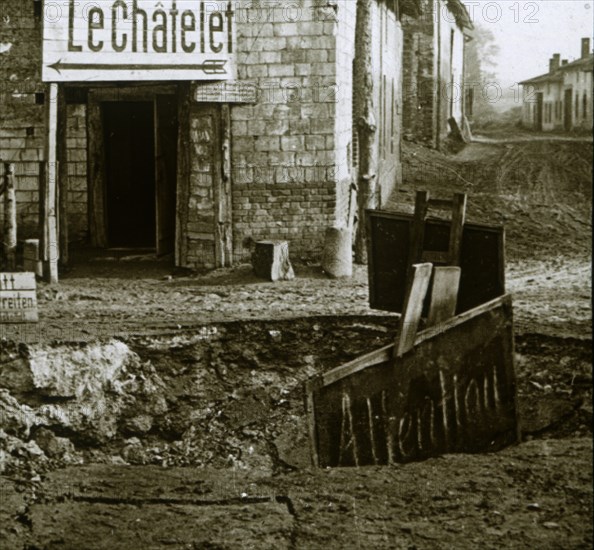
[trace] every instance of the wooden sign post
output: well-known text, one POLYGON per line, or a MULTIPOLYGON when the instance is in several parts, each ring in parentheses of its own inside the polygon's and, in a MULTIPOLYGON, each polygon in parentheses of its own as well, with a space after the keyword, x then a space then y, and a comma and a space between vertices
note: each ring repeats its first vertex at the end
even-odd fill
POLYGON ((15 323, 38 322, 38 315, 36 295, 36 285, 35 274, 31 272, 23 272, 21 273, 0 273, 0 323, 15 323))

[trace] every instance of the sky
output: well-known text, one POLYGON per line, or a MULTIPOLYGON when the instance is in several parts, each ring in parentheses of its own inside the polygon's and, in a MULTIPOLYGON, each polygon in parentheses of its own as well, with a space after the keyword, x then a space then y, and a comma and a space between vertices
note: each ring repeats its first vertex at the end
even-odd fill
POLYGON ((562 59, 574 60, 580 58, 581 38, 594 36, 594 0, 495 0, 462 0, 466 5, 475 25, 491 30, 500 49, 495 70, 502 87, 506 87, 523 80, 548 72, 548 62, 554 53, 560 53, 562 59))

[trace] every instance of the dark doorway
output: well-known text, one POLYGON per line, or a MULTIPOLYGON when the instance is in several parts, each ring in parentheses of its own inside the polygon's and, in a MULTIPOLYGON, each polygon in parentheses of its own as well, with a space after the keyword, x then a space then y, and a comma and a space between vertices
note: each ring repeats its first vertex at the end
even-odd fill
POLYGON ((535 122, 535 128, 538 132, 543 130, 543 93, 538 92, 540 93, 536 93, 536 99, 535 122))
POLYGON ((154 102, 145 101, 125 101, 102 103, 102 112, 104 135, 105 157, 107 241, 109 247, 156 247, 155 154, 154 102))
POLYGON ((564 131, 571 131, 572 127, 572 101, 573 95, 571 87, 570 89, 565 90, 564 99, 564 131))

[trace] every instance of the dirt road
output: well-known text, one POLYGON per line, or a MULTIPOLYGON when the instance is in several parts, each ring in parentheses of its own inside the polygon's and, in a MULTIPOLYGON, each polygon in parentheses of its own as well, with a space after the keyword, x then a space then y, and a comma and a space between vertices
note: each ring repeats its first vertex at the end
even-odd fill
POLYGON ((366 268, 358 267, 350 281, 327 280, 317 267, 296 263, 297 280, 275 284, 255 279, 248 265, 200 276, 173 271, 166 263, 144 258, 107 258, 75 264, 57 286, 40 285, 40 326, 4 329, 4 336, 22 345, 3 342, 0 352, 1 464, 0 547, 13 549, 102 548, 409 548, 590 548, 592 544, 591 209, 592 150, 590 144, 527 140, 519 144, 475 143, 451 158, 409 143, 404 148, 404 183, 388 206, 410 212, 415 189, 424 188, 444 197, 457 189, 469 193, 468 219, 507 225, 507 286, 513 293, 517 333, 516 364, 523 443, 493 455, 455 455, 403 466, 315 471, 310 468, 303 413, 302 382, 314 373, 328 369, 391 340, 397 319, 368 309, 366 268), (51 359, 51 351, 88 363, 89 369, 69 369, 69 361, 54 363, 65 373, 60 386, 48 373, 43 392, 35 389, 39 381, 22 375, 22 365, 33 356, 51 359), (97 377, 93 365, 122 366, 97 377), (103 345, 58 344, 103 338, 103 345))

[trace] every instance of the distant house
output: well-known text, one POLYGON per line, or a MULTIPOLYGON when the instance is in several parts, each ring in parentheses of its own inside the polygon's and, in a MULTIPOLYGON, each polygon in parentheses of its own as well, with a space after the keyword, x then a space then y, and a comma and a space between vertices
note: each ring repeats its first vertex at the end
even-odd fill
POLYGON ((581 44, 581 58, 570 63, 566 60, 561 61, 559 53, 554 54, 549 63, 549 72, 545 74, 520 82, 523 87, 523 100, 522 123, 524 127, 537 131, 592 131, 593 124, 592 107, 592 95, 594 60, 594 56, 591 52, 589 38, 583 38, 581 44))
POLYGON ((473 26, 468 13, 461 0, 418 0, 419 11, 416 16, 408 15, 402 17, 403 39, 403 136, 408 139, 418 141, 439 149, 450 130, 448 120, 454 118, 459 128, 464 126, 464 52, 467 33, 473 26))

